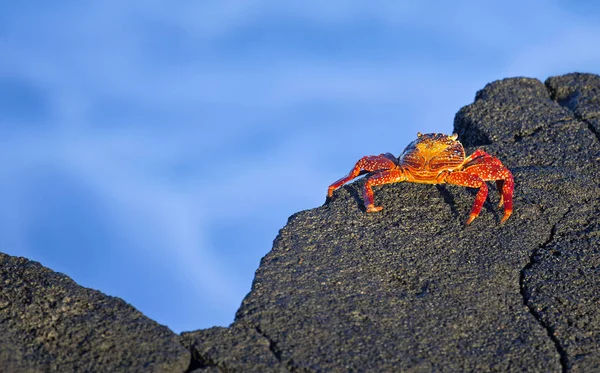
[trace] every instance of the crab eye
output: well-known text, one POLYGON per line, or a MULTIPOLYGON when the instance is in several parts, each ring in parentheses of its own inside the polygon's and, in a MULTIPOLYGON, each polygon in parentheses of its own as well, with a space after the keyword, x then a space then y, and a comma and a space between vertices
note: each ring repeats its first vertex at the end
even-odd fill
POLYGON ((421 137, 422 135, 422 133, 421 132, 417 132, 417 137, 421 137))
POLYGON ((452 135, 447 137, 451 140, 457 140, 458 136, 459 135, 455 133, 452 135))

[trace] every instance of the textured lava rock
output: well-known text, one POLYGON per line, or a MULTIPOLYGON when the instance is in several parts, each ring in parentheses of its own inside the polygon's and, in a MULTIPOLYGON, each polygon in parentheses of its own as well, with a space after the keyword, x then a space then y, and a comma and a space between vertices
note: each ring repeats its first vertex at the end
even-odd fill
POLYGON ((286 367, 280 364, 277 350, 273 349, 272 343, 258 330, 247 325, 242 322, 238 322, 228 328, 218 327, 187 333, 182 333, 182 343, 189 346, 192 353, 193 363, 191 367, 195 373, 218 368, 214 371, 255 371, 259 372, 276 371, 287 372, 286 367))
POLYGON ((479 146, 500 158, 513 172, 516 181, 514 215, 502 226, 497 225, 503 211, 497 209, 498 196, 492 189, 481 215, 469 227, 463 227, 476 191, 454 186, 437 186, 403 183, 383 186, 375 191, 376 202, 384 206, 382 213, 365 214, 362 201, 362 180, 341 188, 323 207, 294 214, 275 240, 273 250, 263 258, 251 291, 242 304, 232 328, 186 333, 184 343, 192 349, 199 370, 217 367, 227 371, 532 371, 600 371, 600 298, 600 250, 598 217, 600 213, 600 142, 598 131, 600 78, 594 75, 572 74, 547 80, 546 85, 536 79, 516 78, 493 82, 477 93, 475 102, 461 109, 455 118, 455 131, 471 153, 479 146))
POLYGON ((180 345, 178 336, 165 327, 149 319, 120 299, 107 296, 97 291, 81 287, 65 276, 52 271, 35 262, 23 258, 13 257, 0 253, 0 372, 184 372, 190 364, 190 353, 180 345))

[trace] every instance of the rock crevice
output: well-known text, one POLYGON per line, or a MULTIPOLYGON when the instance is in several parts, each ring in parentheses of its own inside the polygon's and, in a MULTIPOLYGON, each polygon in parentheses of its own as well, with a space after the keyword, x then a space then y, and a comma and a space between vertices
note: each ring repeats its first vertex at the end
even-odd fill
MULTIPOLYGON (((531 314, 547 332, 548 336, 556 348, 556 350, 560 357, 561 372, 568 372, 568 356, 566 352, 555 334, 555 330, 550 326, 544 322, 544 320, 537 311, 534 304, 530 303, 530 296, 525 281, 525 272, 533 267, 535 261, 539 254, 539 250, 544 250, 554 239, 558 222, 551 227, 548 239, 537 249, 533 250, 530 256, 530 259, 526 266, 521 270, 519 281, 520 281, 520 292, 523 298, 523 303, 529 310, 531 314)), ((562 217, 564 218, 568 213, 568 212, 562 217)))

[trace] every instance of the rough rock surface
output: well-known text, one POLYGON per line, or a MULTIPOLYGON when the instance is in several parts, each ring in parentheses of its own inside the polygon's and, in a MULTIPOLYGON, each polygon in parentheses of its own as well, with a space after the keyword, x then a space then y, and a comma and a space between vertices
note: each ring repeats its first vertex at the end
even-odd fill
POLYGON ((16 372, 39 371, 132 371, 213 372, 326 372, 364 371, 451 372, 520 371, 543 372, 600 372, 600 77, 587 74, 571 74, 548 79, 545 84, 535 79, 515 78, 493 82, 477 93, 475 102, 461 109, 455 119, 455 130, 469 153, 480 147, 501 159, 515 177, 515 211, 504 225, 497 224, 502 216, 493 184, 481 215, 468 227, 463 226, 477 191, 452 185, 439 186, 405 183, 387 185, 375 190, 376 203, 385 207, 380 213, 365 214, 362 199, 363 179, 339 189, 325 205, 293 215, 275 240, 273 249, 263 258, 250 291, 229 328, 218 327, 181 334, 181 339, 146 318, 120 300, 78 286, 70 280, 24 259, 0 256, 3 285, 0 301, 0 367, 9 367, 16 372))
POLYGON ((64 275, 51 271, 38 263, 0 253, 0 372, 184 372, 190 364, 190 354, 179 342, 179 337, 168 329, 147 318, 124 301, 78 285, 64 275))
POLYGON ((503 226, 497 225, 503 211, 497 209, 498 198, 493 186, 481 215, 469 227, 463 227, 476 191, 454 186, 437 186, 403 183, 383 186, 375 191, 376 203, 384 206, 382 213, 365 214, 362 202, 363 179, 340 189, 324 206, 293 215, 277 237, 271 252, 263 258, 250 292, 238 312, 232 328, 184 333, 184 342, 192 349, 198 370, 219 368, 223 371, 284 371, 303 372, 336 371, 471 371, 600 372, 600 135, 600 76, 571 74, 542 81, 518 77, 492 83, 476 94, 476 101, 460 110, 455 119, 455 130, 470 153, 479 147, 498 157, 512 170, 516 181, 514 214, 503 226))

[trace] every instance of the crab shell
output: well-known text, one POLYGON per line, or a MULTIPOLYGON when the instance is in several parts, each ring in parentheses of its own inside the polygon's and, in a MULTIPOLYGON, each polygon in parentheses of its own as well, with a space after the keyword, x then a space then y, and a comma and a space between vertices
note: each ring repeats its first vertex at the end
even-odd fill
POLYGON ((442 134, 424 134, 417 133, 418 138, 409 144, 402 153, 399 159, 399 166, 403 168, 407 177, 407 181, 420 183, 435 184, 444 183, 439 179, 441 175, 445 175, 444 171, 452 171, 459 168, 465 160, 465 153, 463 145, 457 139, 459 135, 455 134, 449 136, 442 134))

